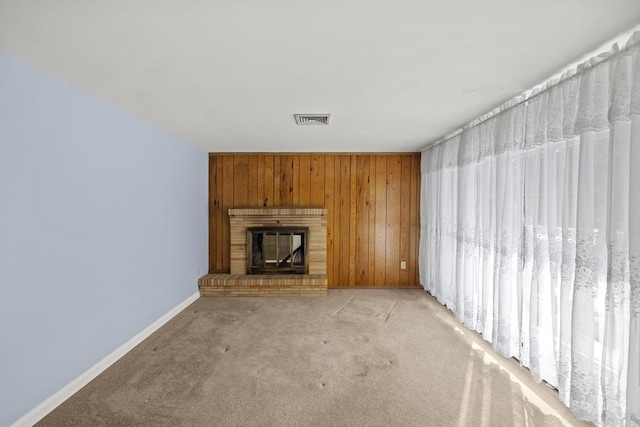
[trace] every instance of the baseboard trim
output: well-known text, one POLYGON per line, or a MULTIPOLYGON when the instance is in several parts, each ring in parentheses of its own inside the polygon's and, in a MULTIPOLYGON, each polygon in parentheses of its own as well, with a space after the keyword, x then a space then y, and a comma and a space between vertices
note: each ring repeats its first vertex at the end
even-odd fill
POLYGON ((139 344, 157 330, 174 317, 199 298, 199 292, 196 292, 132 338, 75 379, 31 410, 12 425, 12 427, 30 427, 34 425, 66 400, 82 388, 139 344))

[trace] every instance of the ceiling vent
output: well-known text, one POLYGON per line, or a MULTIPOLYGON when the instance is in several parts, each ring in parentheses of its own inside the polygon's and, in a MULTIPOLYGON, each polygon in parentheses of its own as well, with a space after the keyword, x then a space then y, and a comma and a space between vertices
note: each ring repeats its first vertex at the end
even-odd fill
POLYGON ((331 114, 294 114, 296 124, 305 126, 310 125, 329 125, 330 118, 331 114))

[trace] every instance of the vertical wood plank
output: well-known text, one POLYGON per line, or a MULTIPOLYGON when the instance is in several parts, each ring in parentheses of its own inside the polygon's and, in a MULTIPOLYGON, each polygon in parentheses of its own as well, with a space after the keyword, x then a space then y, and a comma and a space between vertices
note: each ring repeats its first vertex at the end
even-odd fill
POLYGON ((311 171, 310 182, 311 192, 310 205, 314 207, 324 207, 325 205, 324 197, 325 193, 325 172, 324 161, 326 156, 322 155, 313 155, 311 162, 311 171))
POLYGON ((256 206, 265 206, 265 169, 264 171, 265 163, 265 155, 256 155, 257 173, 257 185, 256 202, 256 206))
POLYGON ((355 262, 356 252, 356 240, 357 232, 356 228, 357 220, 356 215, 357 211, 356 206, 356 194, 357 162, 357 155, 351 155, 349 159, 349 239, 349 275, 348 280, 349 286, 355 286, 356 282, 356 266, 355 262))
POLYGON ((309 207, 311 198, 311 155, 299 155, 299 173, 298 198, 297 205, 303 207, 309 207))
POLYGON ((282 183, 281 186, 281 206, 293 206, 293 160, 291 155, 282 155, 281 168, 282 183))
POLYGON ((368 227, 369 231, 368 246, 368 261, 369 265, 367 286, 375 286, 376 268, 376 241, 375 237, 376 227, 375 217, 376 213, 376 193, 377 189, 376 184, 376 156, 372 155, 369 155, 369 191, 368 214, 368 227))
POLYGON ((216 168, 218 172, 217 181, 217 193, 216 216, 217 239, 216 248, 216 266, 215 271, 224 271, 224 256, 225 252, 224 245, 224 217, 223 212, 224 182, 224 170, 223 157, 219 155, 216 155, 216 168))
POLYGON ((341 206, 341 160, 343 155, 336 155, 334 167, 335 171, 334 182, 334 210, 335 214, 334 223, 334 281, 337 286, 345 286, 348 285, 341 280, 341 265, 343 261, 343 255, 341 254, 342 244, 343 222, 341 206))
POLYGON ((293 206, 293 185, 294 165, 293 156, 289 155, 284 155, 281 164, 281 174, 283 178, 282 182, 281 193, 281 206, 293 206))
POLYGON ((328 286, 337 286, 334 273, 335 267, 334 261, 335 243, 336 242, 335 235, 334 219, 336 215, 334 198, 335 172, 335 156, 331 155, 327 155, 325 158, 325 184, 324 203, 327 210, 327 274, 328 286))
POLYGON ((297 155, 291 155, 291 202, 290 206, 300 206, 299 202, 300 190, 300 156, 296 154, 297 155))
POLYGON ((248 156, 244 155, 234 155, 234 170, 233 205, 234 208, 241 207, 247 207, 248 187, 248 156))
POLYGON ((351 202, 350 198, 351 180, 350 159, 350 155, 342 155, 340 165, 341 174, 340 191, 340 228, 340 281, 343 286, 351 286, 350 277, 351 264, 350 253, 350 212, 351 202))
POLYGON ((274 171, 274 156, 270 155, 264 155, 264 195, 263 206, 268 207, 274 207, 274 180, 275 176, 274 171))
POLYGON ((222 270, 228 272, 230 268, 230 229, 228 211, 234 202, 234 155, 223 155, 223 175, 224 179, 223 186, 223 196, 222 213, 221 217, 223 222, 222 226, 223 234, 223 257, 222 270))
POLYGON ((374 286, 384 286, 386 278, 386 228, 387 186, 387 161, 386 156, 376 156, 376 186, 375 241, 376 242, 375 249, 376 268, 374 286))
POLYGON ((216 224, 217 210, 217 167, 216 156, 210 154, 208 159, 209 161, 209 181, 208 185, 209 193, 208 197, 209 227, 209 264, 208 269, 209 273, 215 271, 215 264, 217 244, 217 228, 216 224))
POLYGON ((410 234, 410 262, 412 268, 410 272, 410 286, 420 287, 419 274, 419 260, 418 256, 420 224, 419 211, 420 213, 420 193, 421 177, 420 164, 421 154, 414 154, 412 160, 411 195, 411 204, 410 213, 411 217, 410 234))
POLYGON ((405 262, 406 268, 399 270, 399 280, 398 284, 405 287, 409 285, 409 273, 412 266, 410 262, 410 250, 409 243, 411 227, 410 220, 411 186, 412 157, 409 155, 401 155, 401 166, 400 189, 399 194, 400 198, 399 245, 399 258, 400 262, 405 262))
POLYGON ((274 165, 273 174, 274 178, 273 201, 273 205, 271 206, 277 207, 281 206, 281 194, 282 180, 281 171, 282 155, 275 155, 274 158, 274 162, 273 167, 274 165))
POLYGON ((258 165, 257 167, 258 156, 254 155, 248 156, 248 160, 247 173, 248 171, 247 190, 248 194, 247 201, 247 206, 258 206, 258 165))
POLYGON ((369 286, 369 260, 368 256, 369 248, 369 197, 370 193, 369 182, 369 155, 358 155, 356 162, 356 187, 355 191, 356 206, 355 208, 357 220, 356 229, 357 227, 355 247, 356 248, 355 259, 356 272, 355 281, 356 286, 369 286))
POLYGON ((401 161, 400 156, 394 155, 387 156, 387 207, 386 254, 386 286, 397 286, 399 279, 399 248, 400 198, 401 161))

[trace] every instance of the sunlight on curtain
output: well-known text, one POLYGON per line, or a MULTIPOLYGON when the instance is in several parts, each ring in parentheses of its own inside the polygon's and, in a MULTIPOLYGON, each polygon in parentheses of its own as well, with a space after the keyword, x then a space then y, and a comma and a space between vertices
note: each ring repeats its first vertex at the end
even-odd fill
POLYGON ((514 357, 559 390, 560 399, 580 418, 605 426, 640 426, 640 32, 635 33, 626 47, 595 57, 573 72, 527 96, 515 99, 450 139, 422 152, 420 278, 424 288, 451 310, 469 328, 477 331, 506 357, 514 357))

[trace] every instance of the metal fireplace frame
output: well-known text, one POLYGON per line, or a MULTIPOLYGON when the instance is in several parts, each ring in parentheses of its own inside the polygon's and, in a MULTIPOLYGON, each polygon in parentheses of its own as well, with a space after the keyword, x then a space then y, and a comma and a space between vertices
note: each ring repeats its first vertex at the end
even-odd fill
POLYGON ((269 274, 273 275, 282 274, 308 274, 308 265, 309 227, 282 226, 268 227, 262 226, 260 227, 251 227, 247 228, 247 274, 269 274), (263 235, 261 253, 264 254, 265 235, 268 233, 276 233, 276 265, 267 265, 266 260, 262 259, 261 265, 254 265, 254 235, 263 235), (281 257, 279 253, 279 244, 281 235, 295 235, 298 234, 302 235, 302 244, 296 248, 291 245, 286 257, 281 257), (299 264, 295 265, 295 258, 296 254, 300 249, 303 254, 302 258, 303 262, 299 264), (290 258, 291 263, 284 263, 290 258))

